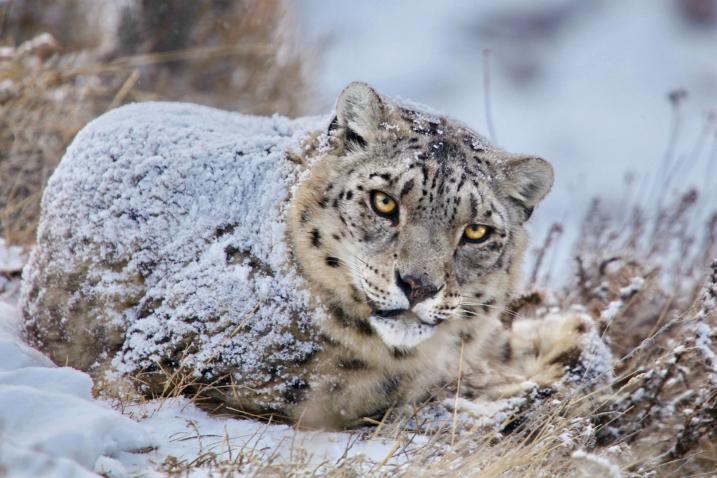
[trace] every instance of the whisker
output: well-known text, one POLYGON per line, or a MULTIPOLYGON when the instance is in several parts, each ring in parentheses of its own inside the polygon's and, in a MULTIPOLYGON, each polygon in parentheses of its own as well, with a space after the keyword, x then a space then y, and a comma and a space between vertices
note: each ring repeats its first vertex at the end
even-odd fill
POLYGON ((358 260, 365 265, 368 266, 369 264, 358 256, 358 255, 350 253, 348 253, 349 255, 358 260))
MULTIPOLYGON (((363 283, 363 275, 361 269, 352 262, 337 256, 333 256, 341 263, 345 264, 348 268, 358 276, 361 280, 358 281, 358 285, 360 286, 361 291, 368 300, 372 297, 368 293, 363 283)), ((362 260, 358 256, 352 255, 355 259, 362 260)))
POLYGON ((360 268, 353 263, 342 258, 337 256, 331 256, 333 257, 339 262, 347 266, 351 271, 359 273, 361 272, 360 268))
MULTIPOLYGON (((496 309, 500 309, 504 313, 514 318, 525 318, 522 315, 509 309, 509 308, 502 307, 486 304, 482 304, 476 303, 478 304, 469 304, 469 306, 472 305, 483 307, 496 309)), ((482 315, 473 310, 463 308, 459 305, 458 310, 463 312, 467 312, 471 313, 475 315, 482 315)))

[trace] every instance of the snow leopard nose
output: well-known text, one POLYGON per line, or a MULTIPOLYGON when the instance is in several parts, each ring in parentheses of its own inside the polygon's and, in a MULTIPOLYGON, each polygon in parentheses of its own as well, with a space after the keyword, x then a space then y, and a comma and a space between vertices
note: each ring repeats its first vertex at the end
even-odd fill
POLYGON ((411 307, 416 304, 435 295, 438 291, 438 289, 435 285, 431 283, 429 278, 422 274, 402 276, 397 270, 396 272, 396 282, 398 286, 404 293, 408 299, 411 307))

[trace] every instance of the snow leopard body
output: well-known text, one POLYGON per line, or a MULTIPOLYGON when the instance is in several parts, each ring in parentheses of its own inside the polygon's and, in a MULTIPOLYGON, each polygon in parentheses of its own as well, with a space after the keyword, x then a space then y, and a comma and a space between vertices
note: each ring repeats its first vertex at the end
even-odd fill
POLYGON ((462 124, 427 109, 388 99, 363 83, 352 83, 340 94, 334 115, 315 118, 254 117, 186 104, 146 103, 122 107, 97 119, 79 133, 47 185, 36 246, 25 270, 22 302, 26 337, 58 363, 90 371, 100 385, 127 378, 144 394, 184 393, 217 410, 280 418, 310 426, 345 427, 367 417, 377 417, 393 405, 428 399, 460 376, 464 395, 494 397, 523 391, 526 382, 549 386, 579 361, 586 334, 595 333, 587 317, 570 314, 547 320, 521 320, 508 327, 498 319, 517 289, 527 240, 523 225, 553 184, 552 168, 542 158, 505 153, 462 124), (468 229, 485 233, 477 240, 467 239, 468 229))

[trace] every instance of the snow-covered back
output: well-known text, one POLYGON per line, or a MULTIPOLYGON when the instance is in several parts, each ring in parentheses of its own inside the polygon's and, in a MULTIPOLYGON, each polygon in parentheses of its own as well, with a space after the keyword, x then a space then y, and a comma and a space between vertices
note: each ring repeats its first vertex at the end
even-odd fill
POLYGON ((317 348, 312 324, 323 317, 291 263, 284 237, 289 194, 301 175, 303 166, 287 159, 287 152, 297 152, 309 130, 327 126, 327 118, 292 120, 282 117, 253 117, 189 104, 143 103, 117 109, 90 123, 76 138, 47 185, 37 243, 25 272, 23 305, 29 329, 42 339, 42 328, 63 327, 66 319, 87 320, 90 339, 107 340, 113 327, 124 340, 112 364, 121 372, 155 371, 159 362, 196 371, 198 379, 210 381, 226 373, 247 386, 257 388, 273 383, 282 388, 292 381, 285 373, 285 364, 299 362, 317 348), (71 301, 54 304, 45 286, 53 275, 77 279, 76 289, 67 289, 71 301))

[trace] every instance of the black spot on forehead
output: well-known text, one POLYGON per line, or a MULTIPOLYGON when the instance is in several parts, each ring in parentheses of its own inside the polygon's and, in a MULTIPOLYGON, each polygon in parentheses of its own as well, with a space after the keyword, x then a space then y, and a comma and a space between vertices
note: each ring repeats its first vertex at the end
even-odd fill
POLYGON ((465 173, 462 173, 461 176, 459 183, 456 190, 458 192, 460 192, 466 181, 467 177, 465 173))
POLYGON ((415 163, 409 166, 409 168, 415 167, 419 166, 420 163, 423 163, 427 158, 426 154, 422 152, 414 154, 414 159, 419 163, 415 163))
POLYGON ((475 195, 471 194, 470 195, 470 205, 471 215, 473 218, 477 217, 478 207, 477 199, 476 199, 475 195))
POLYGON ((458 161, 461 163, 465 163, 466 156, 463 148, 454 142, 447 139, 442 139, 437 141, 433 141, 428 144, 426 150, 427 155, 439 162, 439 164, 446 163, 453 161, 458 161))
MULTIPOLYGON (((428 167, 425 164, 421 166, 422 181, 422 185, 425 187, 426 186, 428 181, 429 173, 428 167)), ((425 191, 424 194, 425 196, 425 191)))
POLYGON ((392 184, 395 180, 389 173, 381 172, 374 172, 369 174, 369 179, 373 179, 377 177, 380 178, 390 184, 392 184))
POLYGON ((414 187, 414 179, 409 179, 411 180, 406 181, 403 186, 400 193, 399 197, 402 197, 409 193, 414 187))

